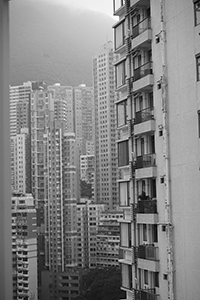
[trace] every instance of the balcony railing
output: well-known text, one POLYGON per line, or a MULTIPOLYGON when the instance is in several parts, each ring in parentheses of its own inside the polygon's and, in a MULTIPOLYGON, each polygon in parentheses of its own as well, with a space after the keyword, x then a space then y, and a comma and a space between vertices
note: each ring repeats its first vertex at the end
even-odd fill
POLYGON ((132 31, 132 37, 134 38, 136 37, 148 29, 152 28, 151 27, 151 19, 148 17, 144 19, 137 24, 138 25, 133 26, 132 31))
POLYGON ((154 247, 153 245, 140 245, 138 251, 138 258, 144 259, 151 260, 155 261, 158 260, 158 254, 157 256, 158 247, 154 247))
POLYGON ((154 118, 153 107, 149 107, 147 108, 146 108, 140 111, 136 112, 135 117, 135 124, 138 124, 149 120, 153 120, 154 118))
POLYGON ((156 166, 156 161, 155 157, 156 159, 155 153, 151 153, 153 154, 146 154, 139 156, 137 156, 136 161, 136 169, 151 167, 156 166))
POLYGON ((135 69, 134 70, 134 74, 133 81, 136 81, 150 74, 153 74, 152 63, 153 62, 148 62, 135 69))
POLYGON ((159 296, 155 294, 155 289, 153 288, 154 289, 150 289, 138 290, 134 289, 134 299, 137 300, 156 300, 159 298, 156 296, 159 296))
POLYGON ((157 213, 157 200, 153 200, 152 199, 148 200, 142 200, 138 201, 138 213, 154 214, 157 213))

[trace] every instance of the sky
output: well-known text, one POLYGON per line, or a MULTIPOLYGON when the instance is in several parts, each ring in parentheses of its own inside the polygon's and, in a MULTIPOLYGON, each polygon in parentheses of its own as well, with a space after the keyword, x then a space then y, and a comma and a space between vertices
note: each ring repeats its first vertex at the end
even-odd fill
POLYGON ((113 0, 48 0, 48 2, 50 1, 55 3, 70 4, 75 8, 77 7, 84 8, 88 8, 93 10, 102 12, 112 17, 113 17, 113 0))

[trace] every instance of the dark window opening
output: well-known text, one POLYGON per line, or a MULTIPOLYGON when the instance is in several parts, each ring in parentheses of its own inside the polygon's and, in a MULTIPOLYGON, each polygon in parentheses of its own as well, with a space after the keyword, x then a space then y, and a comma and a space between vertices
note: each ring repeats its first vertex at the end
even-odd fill
POLYGON ((194 4, 194 11, 195 25, 196 27, 199 23, 200 25, 200 0, 193 0, 194 4))

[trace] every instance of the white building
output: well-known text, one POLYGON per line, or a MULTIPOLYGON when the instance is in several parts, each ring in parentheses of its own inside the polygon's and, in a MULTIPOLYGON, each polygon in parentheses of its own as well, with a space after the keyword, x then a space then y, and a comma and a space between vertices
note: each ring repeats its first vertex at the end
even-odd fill
POLYGON ((79 203, 77 205, 77 233, 78 239, 77 244, 78 266, 84 268, 93 268, 97 266, 97 232, 101 213, 105 210, 105 206, 102 204, 95 204, 88 200, 84 201, 84 199, 79 203))
POLYGON ((119 260, 118 262, 119 257, 120 235, 120 225, 119 220, 123 218, 123 211, 117 210, 113 211, 106 211, 101 214, 98 227, 97 238, 97 265, 98 267, 102 267, 119 266, 119 260))
POLYGON ((33 198, 31 194, 13 193, 12 200, 12 245, 13 267, 13 299, 20 300, 27 299, 38 300, 37 287, 37 232, 36 215, 36 211, 33 198))
MULTIPOLYGON (((14 136, 18 133, 20 133, 18 130, 18 122, 19 118, 17 118, 17 105, 20 101, 26 108, 28 104, 29 105, 31 89, 31 82, 26 82, 21 85, 17 86, 10 86, 10 136, 14 136)), ((27 122, 26 116, 23 116, 26 118, 23 121, 27 122)))
POLYGON ((13 191, 17 191, 21 193, 26 193, 27 191, 27 180, 30 180, 29 175, 27 168, 31 166, 28 165, 28 154, 27 135, 27 131, 24 130, 26 129, 22 129, 22 133, 11 137, 11 183, 12 189, 13 191))
POLYGON ((116 118, 114 102, 115 101, 114 78, 114 69, 113 65, 114 57, 112 46, 112 42, 107 42, 104 46, 102 50, 93 60, 93 84, 94 92, 95 126, 95 164, 96 168, 95 173, 95 199, 96 203, 101 203, 106 204, 109 209, 114 209, 117 205, 117 196, 116 173, 117 168, 116 163, 116 118))
POLYGON ((175 1, 161 0, 114 0, 114 15, 120 18, 114 25, 115 47, 115 53, 121 55, 115 65, 116 71, 116 88, 119 94, 119 98, 116 102, 118 127, 118 159, 119 175, 118 180, 120 205, 124 208, 124 217, 121 223, 121 248, 123 255, 120 260, 122 272, 122 289, 126 291, 126 299, 149 299, 154 300, 195 299, 199 297, 200 291, 200 273, 199 256, 200 242, 198 230, 200 206, 199 140, 200 134, 199 66, 200 48, 199 32, 200 28, 200 1, 179 0, 175 1))

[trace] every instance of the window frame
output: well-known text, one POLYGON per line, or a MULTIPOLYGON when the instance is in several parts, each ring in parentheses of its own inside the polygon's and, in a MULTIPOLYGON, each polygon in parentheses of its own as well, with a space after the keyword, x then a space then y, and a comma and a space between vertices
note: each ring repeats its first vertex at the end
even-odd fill
POLYGON ((122 126, 127 125, 127 121, 128 117, 127 112, 127 99, 126 99, 122 101, 121 101, 117 103, 116 104, 117 123, 117 127, 121 127, 122 126), (120 122, 119 124, 119 106, 121 106, 122 104, 123 110, 123 121, 122 123, 120 122))
POLYGON ((126 39, 125 32, 125 19, 124 19, 114 27, 114 44, 115 50, 117 50, 123 46, 125 45, 125 37, 126 39), (117 42, 116 33, 117 27, 119 30, 119 26, 120 28, 122 25, 120 37, 121 37, 121 42, 117 47, 116 42, 117 42))
POLYGON ((198 117, 198 138, 200 138, 200 110, 197 111, 198 117))
POLYGON ((200 24, 200 0, 193 0, 194 6, 194 25, 197 26, 200 24), (198 12, 197 7, 197 3, 199 6, 199 22, 197 22, 197 10, 198 12))
POLYGON ((116 64, 115 67, 115 83, 116 89, 117 89, 125 85, 126 83, 126 76, 127 78, 126 69, 126 59, 123 59, 123 60, 116 64), (119 76, 118 70, 119 66, 122 66, 121 79, 119 84, 118 85, 119 79, 118 74, 119 76))
POLYGON ((129 164, 129 147, 128 140, 124 140, 118 143, 118 167, 122 167, 130 165, 129 164), (120 151, 120 145, 122 145, 123 144, 127 146, 122 150, 124 151, 120 151), (121 152, 126 152, 124 153, 121 152))
POLYGON ((114 13, 116 13, 119 9, 125 5, 125 1, 123 0, 119 0, 120 3, 121 1, 121 6, 119 6, 116 10, 116 0, 113 0, 114 13))
POLYGON ((199 53, 195 56, 196 60, 196 75, 197 81, 200 81, 200 53, 199 53))

